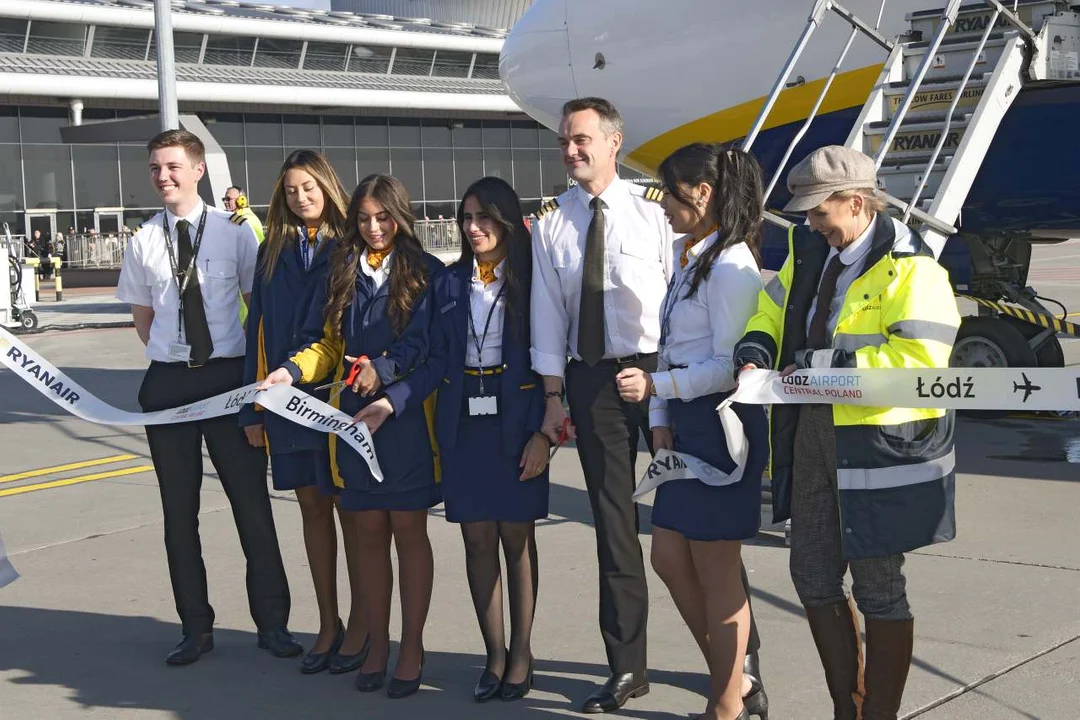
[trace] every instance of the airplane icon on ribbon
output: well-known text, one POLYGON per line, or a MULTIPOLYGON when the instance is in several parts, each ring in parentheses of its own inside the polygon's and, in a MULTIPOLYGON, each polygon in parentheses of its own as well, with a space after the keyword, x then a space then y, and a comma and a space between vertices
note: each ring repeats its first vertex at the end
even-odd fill
POLYGON ((1023 384, 1014 381, 1014 394, 1023 390, 1024 394, 1022 401, 1026 403, 1029 398, 1034 391, 1042 390, 1041 386, 1033 385, 1026 375, 1027 374, 1022 372, 1023 384))

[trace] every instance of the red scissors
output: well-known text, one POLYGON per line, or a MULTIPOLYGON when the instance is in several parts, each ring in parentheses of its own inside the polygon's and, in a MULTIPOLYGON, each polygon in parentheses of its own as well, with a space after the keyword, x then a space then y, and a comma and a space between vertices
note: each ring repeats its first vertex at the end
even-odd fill
POLYGON ((563 421, 558 441, 549 454, 549 463, 557 451, 569 437, 570 418, 566 417, 563 421))
POLYGON ((336 382, 329 383, 316 387, 315 390, 331 389, 329 400, 332 402, 339 397, 342 392, 353 385, 358 377, 362 367, 362 363, 369 360, 368 356, 361 354, 353 363, 344 379, 336 382))

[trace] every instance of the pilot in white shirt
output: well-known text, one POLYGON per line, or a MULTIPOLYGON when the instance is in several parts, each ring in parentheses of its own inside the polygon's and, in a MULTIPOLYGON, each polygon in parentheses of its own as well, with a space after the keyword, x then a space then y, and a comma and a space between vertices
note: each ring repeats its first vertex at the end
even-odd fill
MULTIPOLYGON (((673 264, 673 235, 658 201, 659 193, 616 177, 599 196, 605 203, 604 294, 605 358, 619 358, 656 352, 660 333, 659 312, 673 264)), ((542 209, 535 224, 533 245, 534 271, 532 299, 533 315, 542 321, 533 323, 532 367, 542 375, 563 377, 568 356, 580 360, 577 346, 578 320, 586 236, 592 215, 590 194, 579 184, 542 209)))
POLYGON ((124 259, 116 293, 117 299, 123 302, 152 308, 154 312, 146 353, 148 360, 162 362, 179 362, 184 358, 170 356, 170 346, 185 342, 180 317, 179 290, 168 255, 162 222, 168 220, 174 260, 178 262, 179 247, 176 226, 179 219, 186 219, 191 225, 190 235, 193 246, 197 241, 198 226, 205 207, 206 215, 202 241, 199 245, 195 265, 214 349, 211 358, 242 357, 246 349, 246 339, 240 324, 240 292, 247 296, 251 291, 255 271, 258 242, 250 225, 233 223, 228 213, 206 206, 201 200, 185 218, 177 218, 168 209, 150 219, 130 240, 124 259))

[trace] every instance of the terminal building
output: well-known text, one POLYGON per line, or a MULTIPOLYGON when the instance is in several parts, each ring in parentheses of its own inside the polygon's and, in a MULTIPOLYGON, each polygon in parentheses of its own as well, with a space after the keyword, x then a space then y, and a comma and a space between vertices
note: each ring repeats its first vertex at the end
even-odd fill
MULTIPOLYGON (((419 218, 451 218, 465 186, 483 175, 501 176, 516 187, 528 214, 568 185, 555 134, 525 116, 508 96, 498 74, 499 52, 508 28, 528 8, 528 0, 334 0, 330 10, 310 10, 233 0, 173 0, 174 50, 181 123, 207 140, 210 186, 202 195, 216 205, 228 185, 243 186, 255 211, 262 215, 284 156, 295 148, 318 148, 327 154, 349 190, 369 172, 390 172, 405 182, 419 218)), ((97 233, 105 235, 136 227, 159 210, 160 201, 149 185, 144 142, 158 130, 154 13, 152 0, 1 0, 0 5, 0 219, 14 236, 97 233)))

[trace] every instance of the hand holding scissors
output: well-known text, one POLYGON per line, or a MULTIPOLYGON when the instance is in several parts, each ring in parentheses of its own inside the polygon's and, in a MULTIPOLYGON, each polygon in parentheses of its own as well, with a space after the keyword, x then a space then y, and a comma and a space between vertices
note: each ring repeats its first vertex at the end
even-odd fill
POLYGON ((342 380, 321 385, 316 387, 315 390, 319 390, 330 389, 330 395, 329 400, 332 402, 339 397, 342 392, 347 388, 351 388, 354 392, 359 392, 361 376, 365 363, 374 372, 374 368, 371 368, 369 359, 366 355, 362 355, 355 359, 345 356, 345 360, 351 360, 352 364, 347 374, 342 380))

